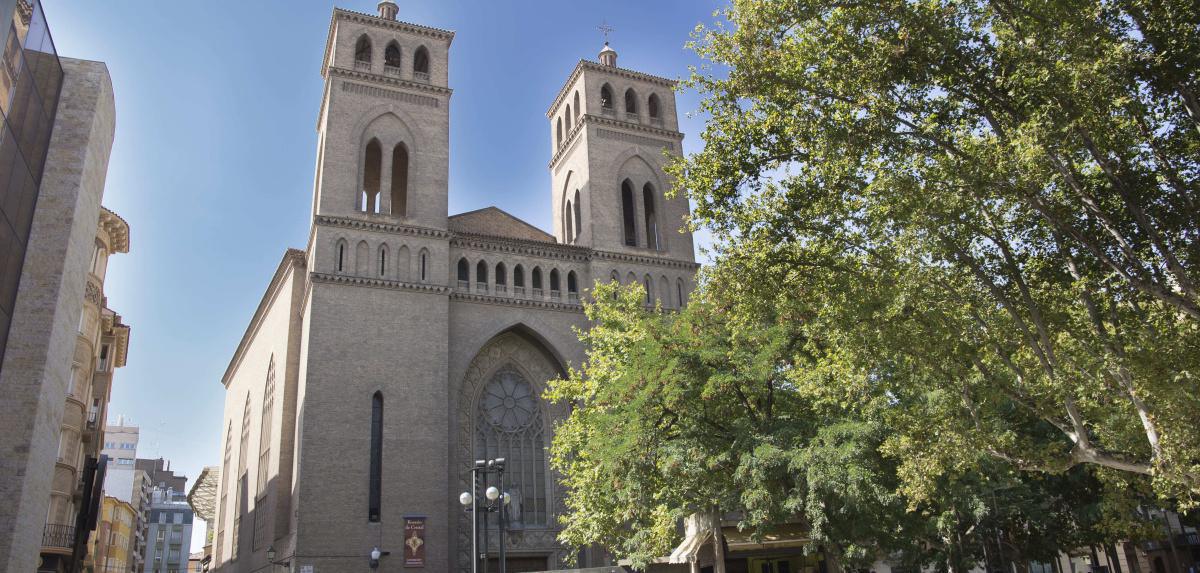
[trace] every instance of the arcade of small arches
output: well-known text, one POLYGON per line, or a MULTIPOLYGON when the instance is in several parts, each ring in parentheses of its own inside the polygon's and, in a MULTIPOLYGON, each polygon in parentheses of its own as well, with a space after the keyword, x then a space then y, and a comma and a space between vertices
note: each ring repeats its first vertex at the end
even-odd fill
MULTIPOLYGON (((384 48, 382 73, 386 76, 402 78, 404 74, 404 59, 401 47, 397 41, 391 40, 384 48)), ((373 43, 370 37, 364 33, 358 39, 355 45, 354 62, 354 68, 359 71, 373 72, 374 52, 373 43)), ((430 57, 428 49, 424 46, 419 46, 414 52, 412 57, 411 80, 427 83, 430 81, 430 57)))
MULTIPOLYGON (((556 148, 560 148, 565 143, 580 119, 581 109, 580 93, 576 90, 571 101, 565 106, 563 114, 556 119, 556 148)), ((636 91, 632 86, 624 91, 624 120, 641 124, 643 117, 640 112, 639 97, 636 91)), ((660 97, 655 93, 650 93, 646 100, 646 113, 645 118, 649 124, 659 127, 663 127, 662 107, 660 97)), ((613 89, 610 84, 606 83, 600 89, 600 110, 603 115, 617 116, 613 89)))
POLYGON ((429 249, 421 248, 414 256, 407 245, 392 246, 385 242, 381 242, 373 248, 364 240, 360 240, 351 248, 351 243, 344 238, 338 238, 335 243, 333 266, 335 273, 405 282, 422 283, 430 282, 431 266, 429 249))

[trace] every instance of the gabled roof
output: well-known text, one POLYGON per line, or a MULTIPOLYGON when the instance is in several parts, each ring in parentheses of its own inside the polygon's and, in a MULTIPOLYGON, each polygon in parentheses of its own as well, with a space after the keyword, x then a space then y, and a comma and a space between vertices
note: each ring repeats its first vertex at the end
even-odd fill
POLYGON ((455 215, 449 217, 449 230, 456 233, 461 233, 510 238, 553 243, 557 240, 550 234, 494 206, 488 207, 455 215))

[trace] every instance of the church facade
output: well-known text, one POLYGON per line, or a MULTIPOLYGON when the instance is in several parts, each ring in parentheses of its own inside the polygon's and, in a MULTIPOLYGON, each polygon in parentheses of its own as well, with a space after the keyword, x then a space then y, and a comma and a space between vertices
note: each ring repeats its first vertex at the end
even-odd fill
MULTIPOLYGON (((221 469, 213 539, 213 564, 224 573, 269 570, 268 550, 293 569, 311 573, 364 570, 374 549, 381 551, 378 570, 471 571, 472 516, 457 501, 469 488, 474 459, 507 459, 509 572, 561 569, 572 550, 555 541, 564 494, 547 462, 554 422, 567 412, 540 399, 547 383, 586 358, 573 329, 587 327, 581 304, 597 281, 642 284, 649 304, 671 309, 685 304, 697 271, 691 235, 684 226, 687 198, 665 196, 664 152, 681 152, 672 81, 616 66, 616 52, 606 45, 597 62, 582 60, 576 65, 546 111, 552 143, 550 202, 555 229, 545 232, 494 207, 455 215, 447 212, 451 31, 398 21, 396 4, 384 0, 375 15, 334 9, 322 68, 324 95, 320 105, 311 233, 304 249, 287 250, 226 370, 221 469), (415 529, 421 533, 421 559, 404 551, 415 529)), ((489 554, 498 549, 493 515, 489 554)), ((579 565, 602 565, 586 551, 579 565)))

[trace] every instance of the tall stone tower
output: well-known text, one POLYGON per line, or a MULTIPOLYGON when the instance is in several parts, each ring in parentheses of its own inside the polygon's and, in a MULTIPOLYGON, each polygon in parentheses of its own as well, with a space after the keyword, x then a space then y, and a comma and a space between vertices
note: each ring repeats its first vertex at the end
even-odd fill
POLYGON ((326 86, 318 120, 319 143, 315 188, 314 215, 347 216, 370 215, 372 219, 446 229, 447 209, 449 111, 448 58, 453 32, 396 21, 397 5, 387 0, 383 1, 376 16, 341 10, 331 26, 322 68, 326 86))
POLYGON ((552 199, 555 212, 555 235, 560 242, 606 251, 695 262, 692 237, 683 224, 689 208, 686 197, 680 195, 667 199, 664 192, 671 184, 663 169, 666 159, 664 152, 678 154, 683 136, 678 130, 673 80, 617 67, 617 53, 606 42, 597 62, 579 61, 548 111, 553 153, 549 166, 553 180, 552 199))

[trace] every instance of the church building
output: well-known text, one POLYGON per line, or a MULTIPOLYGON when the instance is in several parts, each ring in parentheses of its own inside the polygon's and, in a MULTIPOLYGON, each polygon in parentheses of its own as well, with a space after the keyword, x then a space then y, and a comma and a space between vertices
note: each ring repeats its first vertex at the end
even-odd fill
MULTIPOLYGON (((546 232, 495 207, 448 215, 451 31, 397 20, 397 4, 384 0, 375 15, 334 8, 321 70, 325 88, 319 110, 311 230, 305 247, 286 251, 221 380, 225 388, 221 467, 213 539, 213 565, 222 573, 281 570, 321 573, 370 570, 471 571, 472 516, 459 502, 459 493, 470 489, 474 460, 505 458, 509 514, 505 546, 509 572, 564 569, 567 557, 579 557, 578 567, 605 565, 600 556, 563 546, 556 541, 565 493, 547 462, 553 426, 567 411, 541 399, 547 382, 582 364, 586 354, 573 329, 588 326, 581 304, 598 281, 642 285, 648 305, 672 309, 685 305, 698 267, 687 227, 688 199, 663 194, 670 186, 663 152, 681 153, 673 80, 617 66, 617 53, 606 44, 595 61, 579 60, 556 95, 547 93, 551 186, 546 207, 553 213, 553 232, 546 232)), ((497 522, 492 513, 487 549, 496 572, 497 522)))

